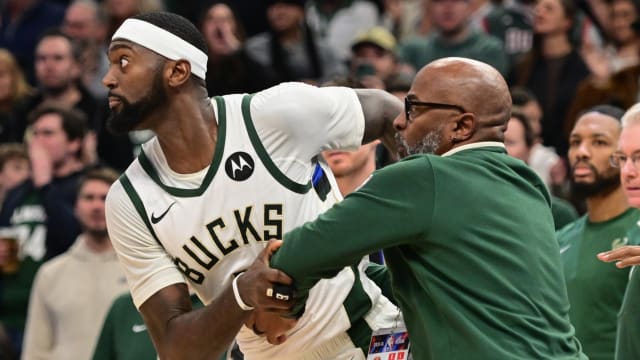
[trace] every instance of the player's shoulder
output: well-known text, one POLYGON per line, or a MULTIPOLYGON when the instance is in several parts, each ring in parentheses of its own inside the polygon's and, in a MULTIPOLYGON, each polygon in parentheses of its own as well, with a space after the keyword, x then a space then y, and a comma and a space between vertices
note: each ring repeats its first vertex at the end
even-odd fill
POLYGON ((332 93, 336 94, 351 93, 355 93, 355 90, 345 87, 334 87, 330 86, 326 87, 320 87, 300 82, 285 82, 255 93, 253 102, 257 101, 282 100, 287 100, 296 101, 303 100, 308 98, 312 99, 322 93, 332 93))
POLYGON ((587 221, 587 216, 586 214, 572 222, 569 223, 560 229, 556 232, 556 236, 559 241, 563 241, 567 242, 581 235, 583 229, 587 221))

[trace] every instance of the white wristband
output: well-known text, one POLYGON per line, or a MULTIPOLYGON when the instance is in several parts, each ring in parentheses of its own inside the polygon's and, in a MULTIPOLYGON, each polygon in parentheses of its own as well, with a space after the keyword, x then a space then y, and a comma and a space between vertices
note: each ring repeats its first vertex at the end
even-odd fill
POLYGON ((249 311, 254 309, 254 307, 249 306, 243 302, 243 301, 240 296, 237 285, 237 280, 240 276, 244 274, 245 273, 240 273, 242 274, 237 275, 232 282, 232 287, 234 296, 237 303, 240 308, 245 311, 249 311))

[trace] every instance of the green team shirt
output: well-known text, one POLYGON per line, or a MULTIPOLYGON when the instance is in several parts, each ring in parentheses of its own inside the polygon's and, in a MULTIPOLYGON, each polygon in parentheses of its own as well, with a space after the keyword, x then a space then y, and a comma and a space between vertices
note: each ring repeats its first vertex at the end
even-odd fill
POLYGON ((377 249, 383 248, 396 300, 400 306, 410 335, 414 358, 418 360, 437 359, 585 359, 568 318, 569 305, 562 276, 558 245, 555 239, 549 196, 544 184, 532 170, 522 162, 507 155, 502 143, 488 142, 463 146, 443 156, 422 155, 413 156, 375 172, 368 183, 313 221, 286 234, 283 245, 271 259, 271 265, 284 271, 295 279, 300 300, 318 278, 331 276, 342 267, 377 249))
POLYGON ((576 220, 579 216, 577 212, 573 206, 567 201, 561 198, 551 195, 552 210, 552 214, 554 221, 556 231, 560 229, 568 224, 576 220))
POLYGON ((463 41, 456 44, 450 44, 443 42, 437 34, 426 37, 418 37, 411 39, 399 46, 398 55, 401 60, 413 66, 416 70, 420 70, 423 66, 435 60, 446 57, 463 57, 478 60, 486 63, 494 67, 504 76, 508 75, 509 67, 507 56, 504 52, 502 42, 493 36, 474 31, 463 41))
POLYGON ((592 223, 584 216, 557 232, 570 306, 570 319, 576 330, 576 336, 582 344, 584 352, 591 359, 614 359, 617 319, 629 276, 629 269, 622 270, 601 261, 595 255, 629 243, 629 239, 625 235, 640 217, 640 210, 630 208, 616 217, 605 222, 592 223))
MULTIPOLYGON (((640 334, 640 272, 636 265, 631 271, 630 277, 618 317, 618 327, 615 360, 635 360, 640 359, 640 338, 638 334, 640 334)), ((640 244, 640 222, 639 220, 629 233, 628 238, 630 243, 640 244)))

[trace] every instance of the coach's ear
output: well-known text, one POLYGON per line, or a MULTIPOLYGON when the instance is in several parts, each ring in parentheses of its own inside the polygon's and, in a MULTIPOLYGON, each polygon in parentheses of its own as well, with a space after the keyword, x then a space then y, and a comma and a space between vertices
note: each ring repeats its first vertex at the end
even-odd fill
POLYGON ((190 63, 186 60, 180 60, 172 61, 168 61, 167 64, 168 68, 167 71, 169 74, 168 81, 168 85, 172 87, 180 86, 186 82, 190 77, 191 73, 191 67, 190 63))

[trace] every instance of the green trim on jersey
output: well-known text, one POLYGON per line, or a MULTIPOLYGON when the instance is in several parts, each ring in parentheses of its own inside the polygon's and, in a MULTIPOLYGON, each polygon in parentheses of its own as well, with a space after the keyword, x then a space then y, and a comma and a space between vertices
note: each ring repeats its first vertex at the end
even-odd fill
POLYGON ((364 319, 365 315, 371 310, 372 302, 362 285, 361 275, 357 266, 351 266, 352 271, 354 272, 355 278, 354 284, 349 294, 343 303, 346 312, 349 318, 351 325, 347 332, 354 344, 362 349, 365 354, 368 353, 368 349, 370 344, 371 335, 373 330, 364 319))
POLYGON ((284 174, 280 170, 273 162, 268 153, 261 142, 254 125, 250 112, 250 103, 253 95, 246 95, 242 100, 242 112, 248 134, 253 146, 260 158, 262 162, 274 178, 282 185, 294 192, 301 194, 307 193, 311 188, 311 181, 305 184, 298 183, 290 179, 284 174))
POLYGON ((149 218, 146 212, 144 205, 132 184, 126 174, 120 177, 120 181, 125 191, 132 202, 135 208, 141 217, 153 237, 160 246, 163 248, 165 247, 163 246, 149 222, 149 218))
POLYGON ((223 97, 214 97, 218 107, 218 130, 217 141, 212 162, 199 188, 193 189, 182 189, 168 186, 163 184, 157 172, 142 149, 138 159, 141 166, 153 181, 157 183, 161 188, 172 196, 181 197, 198 197, 202 195, 209 186, 222 160, 225 142, 226 128, 226 107, 223 97))

